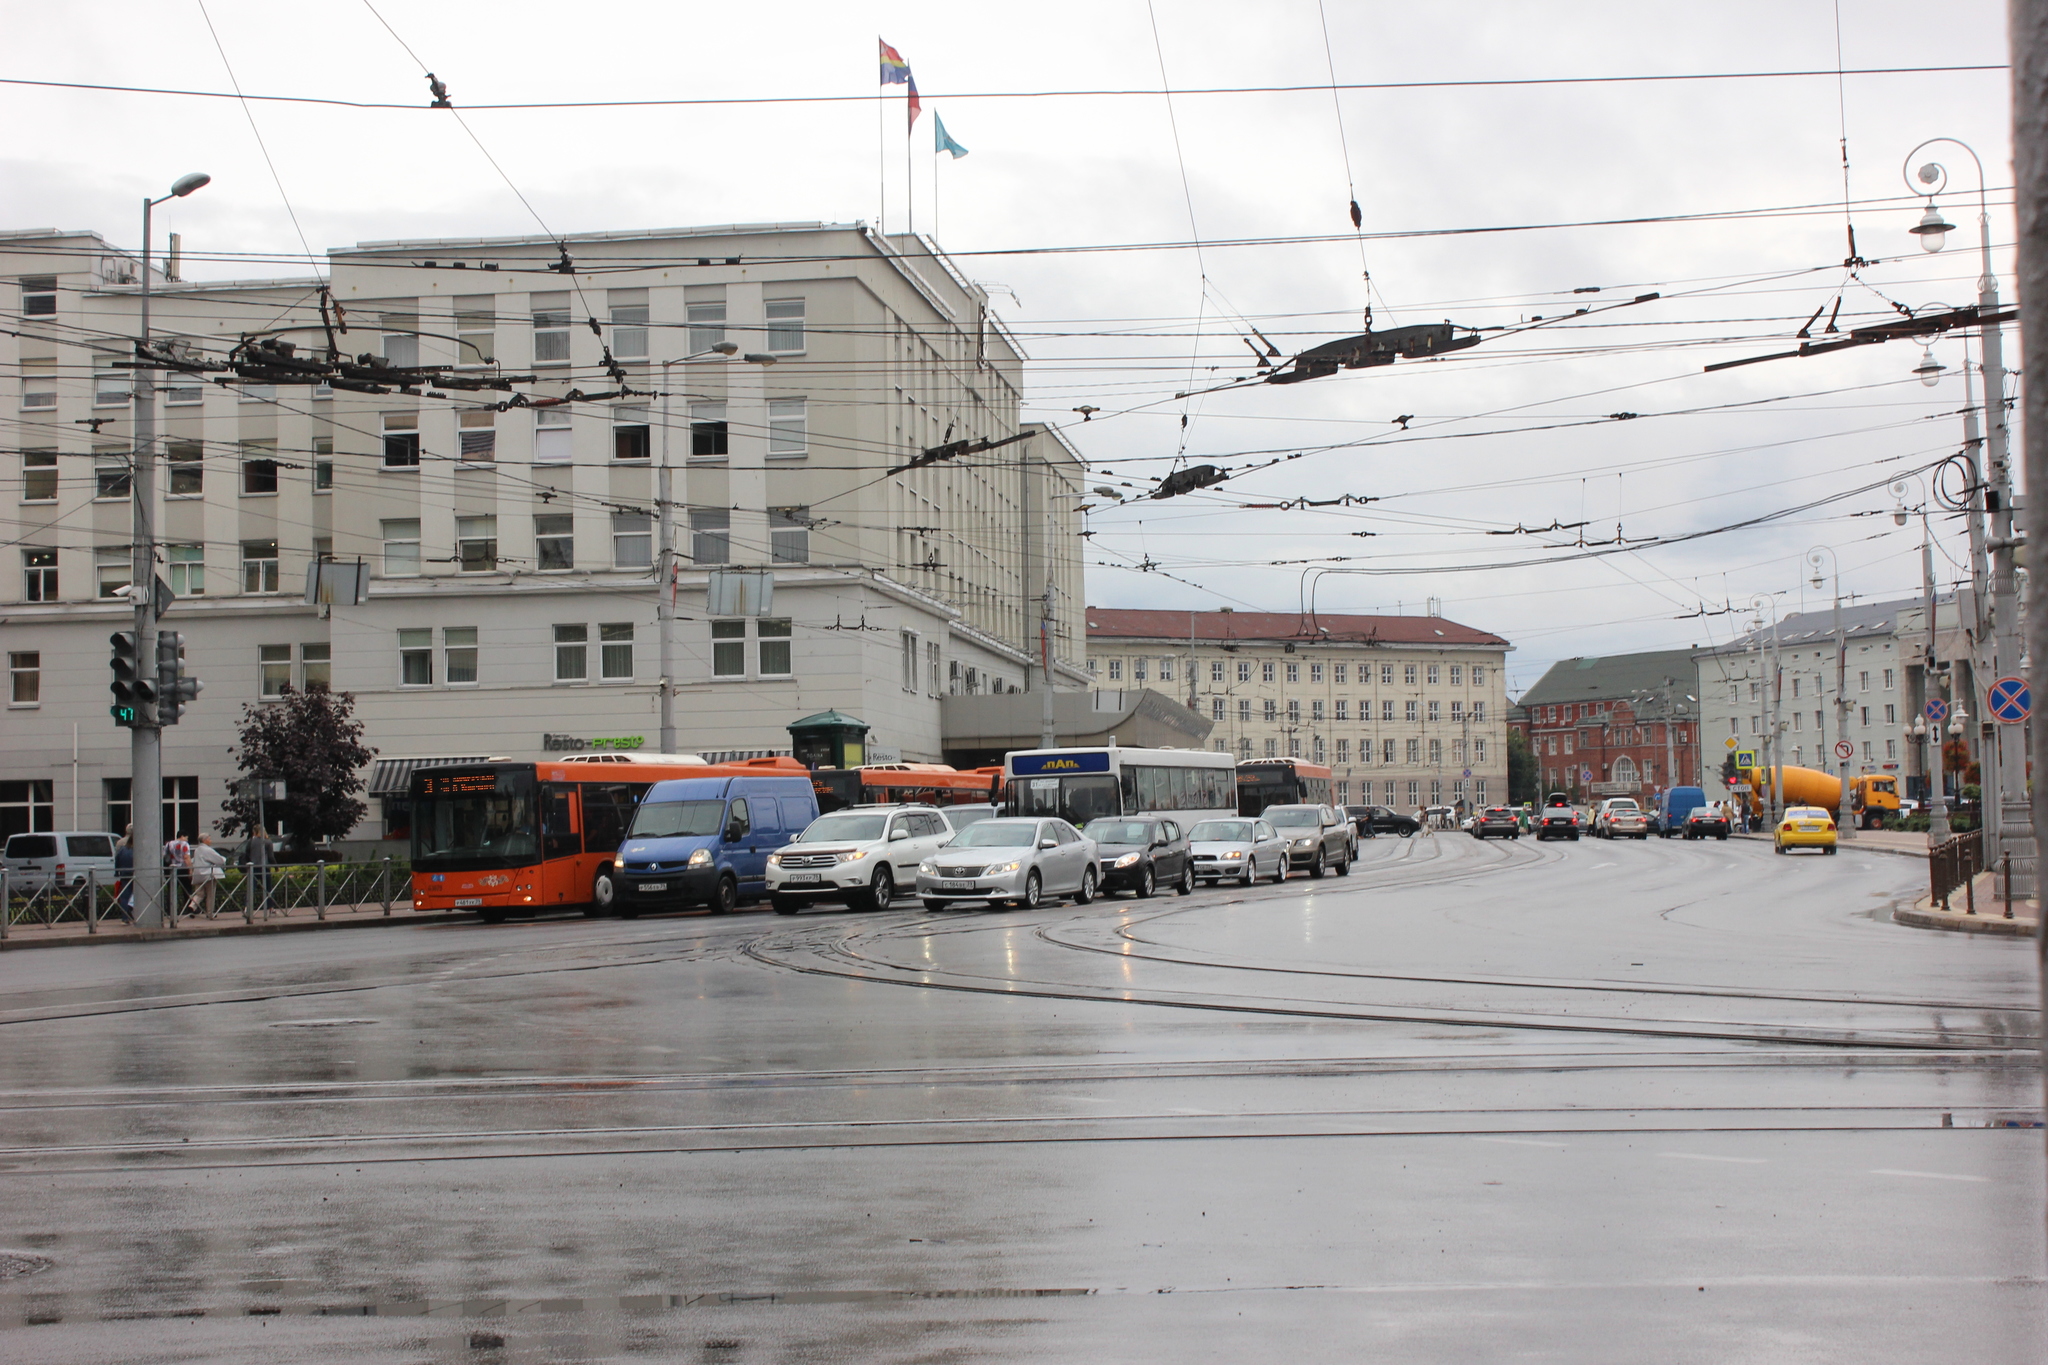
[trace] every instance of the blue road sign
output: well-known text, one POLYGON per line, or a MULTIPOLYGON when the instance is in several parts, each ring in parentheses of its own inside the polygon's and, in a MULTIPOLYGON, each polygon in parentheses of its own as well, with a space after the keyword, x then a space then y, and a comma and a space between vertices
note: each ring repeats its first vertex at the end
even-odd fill
POLYGON ((1988 690, 1987 697, 1988 709, 1994 720, 2004 724, 2019 724, 2027 720, 2030 714, 2030 690, 2025 680, 2018 677, 2007 677, 1997 680, 1988 690))
POLYGON ((1939 698, 1929 699, 1925 706, 1924 711, 1926 719, 1930 722, 1938 724, 1946 720, 1948 716, 1949 708, 1945 700, 1939 698))

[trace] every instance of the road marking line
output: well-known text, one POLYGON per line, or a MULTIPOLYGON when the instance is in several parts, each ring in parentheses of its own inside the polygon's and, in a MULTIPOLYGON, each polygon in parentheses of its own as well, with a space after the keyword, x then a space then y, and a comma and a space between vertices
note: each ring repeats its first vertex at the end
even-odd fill
POLYGON ((1479 1137, 1474 1140, 1508 1145, 1517 1145, 1556 1149, 1565 1149, 1568 1145, 1563 1143, 1500 1137, 1479 1137))
POLYGON ((1662 1152, 1659 1157, 1670 1159, 1680 1159, 1739 1164, 1767 1164, 1768 1159, 1760 1158, 1746 1158, 1718 1155, 1681 1152, 1662 1152))
POLYGON ((1613 867, 1619 864, 1610 861, 1592 865, 1588 870, 1597 870, 1603 868, 1613 867))
POLYGON ((1980 1183, 1990 1183, 1990 1178, 1963 1174, 1930 1172, 1887 1168, 1874 1168, 1867 1173, 1872 1174, 1980 1183))

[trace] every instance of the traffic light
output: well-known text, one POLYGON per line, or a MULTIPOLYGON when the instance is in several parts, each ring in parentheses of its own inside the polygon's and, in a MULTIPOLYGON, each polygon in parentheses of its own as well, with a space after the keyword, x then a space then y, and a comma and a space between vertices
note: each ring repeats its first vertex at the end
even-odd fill
POLYGON ((182 654, 182 634, 174 631, 160 631, 157 636, 157 675, 159 724, 165 726, 179 724, 185 705, 195 700, 204 683, 186 675, 182 654))
POLYGON ((152 727, 157 723, 157 680, 138 657, 137 634, 132 631, 116 631, 109 636, 112 652, 109 664, 115 679, 109 686, 115 700, 110 709, 117 726, 132 728, 152 727))

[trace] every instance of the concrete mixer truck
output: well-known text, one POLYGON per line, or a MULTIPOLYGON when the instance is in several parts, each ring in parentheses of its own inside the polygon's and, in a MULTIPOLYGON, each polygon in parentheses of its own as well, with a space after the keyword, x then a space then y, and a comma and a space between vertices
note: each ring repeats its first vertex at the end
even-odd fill
MULTIPOLYGON (((1746 772, 1752 789, 1737 796, 1749 806, 1753 825, 1762 816, 1769 797, 1769 786, 1775 772, 1784 785, 1780 797, 1780 806, 1809 805, 1837 811, 1841 794, 1841 779, 1824 772, 1791 765, 1776 769, 1755 768, 1746 772)), ((1897 817, 1900 808, 1896 776, 1889 774, 1863 774, 1850 778, 1850 808, 1858 828, 1876 829, 1886 817, 1897 817)))

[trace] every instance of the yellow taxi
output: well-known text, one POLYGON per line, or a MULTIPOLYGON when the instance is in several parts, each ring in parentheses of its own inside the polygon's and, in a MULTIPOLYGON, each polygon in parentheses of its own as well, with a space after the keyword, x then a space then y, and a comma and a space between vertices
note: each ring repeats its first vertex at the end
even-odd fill
POLYGON ((1776 853, 1783 855, 1793 848, 1805 847, 1818 848, 1830 856, 1837 852, 1837 830, 1832 812, 1817 807, 1792 807, 1787 809, 1775 833, 1774 845, 1776 853))

